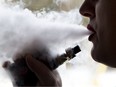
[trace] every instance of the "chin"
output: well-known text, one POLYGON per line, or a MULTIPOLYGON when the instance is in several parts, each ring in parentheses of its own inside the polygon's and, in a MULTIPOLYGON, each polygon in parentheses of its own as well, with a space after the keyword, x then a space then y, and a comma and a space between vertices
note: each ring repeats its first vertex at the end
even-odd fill
POLYGON ((91 51, 91 55, 94 61, 95 60, 97 62, 104 64, 110 67, 116 68, 116 57, 115 53, 113 54, 110 53, 106 51, 102 50, 104 48, 100 49, 98 49, 102 47, 95 46, 94 45, 91 51))
POLYGON ((91 55, 94 61, 104 64, 107 66, 114 68, 116 68, 116 60, 113 56, 113 58, 111 57, 100 55, 98 55, 92 52, 91 55))

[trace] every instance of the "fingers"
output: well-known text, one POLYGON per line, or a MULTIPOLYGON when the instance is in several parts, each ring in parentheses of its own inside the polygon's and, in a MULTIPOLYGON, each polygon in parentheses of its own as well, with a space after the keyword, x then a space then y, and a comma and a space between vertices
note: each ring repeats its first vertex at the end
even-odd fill
POLYGON ((48 86, 57 86, 58 85, 56 81, 57 81, 56 77, 51 70, 48 69, 47 66, 46 66, 42 63, 34 58, 30 55, 29 54, 26 58, 26 61, 28 66, 32 71, 33 72, 35 73, 39 80, 41 85, 48 86))

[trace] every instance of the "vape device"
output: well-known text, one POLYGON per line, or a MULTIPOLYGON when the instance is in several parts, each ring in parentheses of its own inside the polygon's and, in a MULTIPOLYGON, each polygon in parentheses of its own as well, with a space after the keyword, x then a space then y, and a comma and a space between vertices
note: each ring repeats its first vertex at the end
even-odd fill
MULTIPOLYGON (((9 65, 8 68, 9 71, 14 80, 13 85, 16 86, 36 86, 38 79, 34 73, 30 70, 26 64, 25 58, 23 58, 27 56, 25 55, 20 55, 19 57, 21 58, 16 59, 15 62, 9 65)), ((50 57, 48 52, 47 51, 43 52, 36 51, 36 50, 32 52, 32 57, 35 58, 45 64, 50 70, 54 70, 59 66, 65 62, 67 60, 69 60, 75 57, 77 53, 81 51, 79 46, 78 45, 73 48, 69 48, 65 50, 65 54, 64 52, 63 54, 58 56, 55 58, 48 58, 50 57), (48 55, 45 55, 46 54, 48 55)))

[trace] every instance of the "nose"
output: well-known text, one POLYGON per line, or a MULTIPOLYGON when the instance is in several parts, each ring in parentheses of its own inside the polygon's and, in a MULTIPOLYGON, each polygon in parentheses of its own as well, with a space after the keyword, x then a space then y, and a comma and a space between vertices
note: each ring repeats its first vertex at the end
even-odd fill
POLYGON ((80 8, 79 13, 80 11, 80 14, 86 17, 92 18, 95 17, 95 7, 92 3, 87 0, 85 0, 85 1, 80 8))

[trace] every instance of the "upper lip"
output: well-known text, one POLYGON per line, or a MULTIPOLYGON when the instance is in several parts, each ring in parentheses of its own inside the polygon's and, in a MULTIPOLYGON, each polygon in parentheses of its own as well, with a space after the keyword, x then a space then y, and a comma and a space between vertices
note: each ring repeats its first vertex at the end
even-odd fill
POLYGON ((87 27, 88 30, 94 33, 96 32, 94 27, 90 24, 88 24, 87 27))

